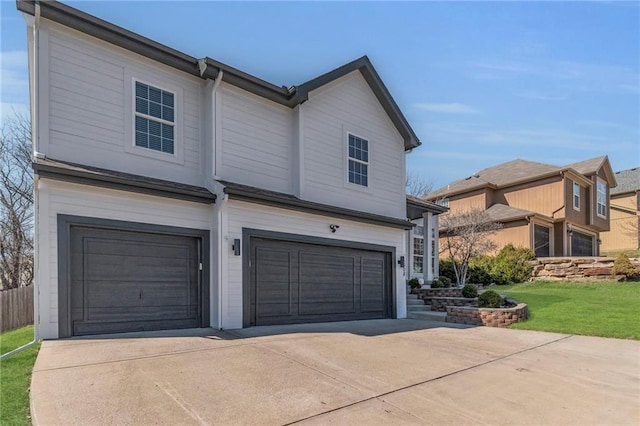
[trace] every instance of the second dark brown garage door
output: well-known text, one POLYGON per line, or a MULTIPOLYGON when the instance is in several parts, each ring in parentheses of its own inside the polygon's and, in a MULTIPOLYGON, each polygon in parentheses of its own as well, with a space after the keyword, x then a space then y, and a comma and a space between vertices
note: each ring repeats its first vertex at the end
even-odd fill
POLYGON ((385 252, 258 238, 251 238, 249 272, 249 325, 264 325, 383 318, 391 317, 391 287, 390 254, 385 252))

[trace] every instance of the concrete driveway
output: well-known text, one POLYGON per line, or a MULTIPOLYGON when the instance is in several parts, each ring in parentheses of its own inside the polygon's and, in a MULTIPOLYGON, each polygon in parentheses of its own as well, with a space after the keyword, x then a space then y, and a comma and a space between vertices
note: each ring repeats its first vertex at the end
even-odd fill
POLYGON ((205 329, 117 335, 43 342, 34 370, 31 390, 33 423, 62 425, 137 424, 366 424, 580 424, 640 424, 640 342, 632 341, 480 327, 468 327, 410 320, 376 320, 307 325, 262 327, 226 332, 205 329))

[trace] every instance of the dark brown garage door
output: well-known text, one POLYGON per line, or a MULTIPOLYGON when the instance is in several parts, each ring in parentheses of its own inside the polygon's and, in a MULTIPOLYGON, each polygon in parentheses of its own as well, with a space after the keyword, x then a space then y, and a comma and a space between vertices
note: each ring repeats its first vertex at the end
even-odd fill
POLYGON ((70 237, 71 318, 72 334, 77 335, 196 327, 200 326, 199 252, 198 239, 191 237, 77 227, 72 227, 70 237))
POLYGON ((251 238, 250 255, 250 288, 249 325, 264 325, 383 318, 390 316, 390 254, 381 252, 257 238, 251 238))

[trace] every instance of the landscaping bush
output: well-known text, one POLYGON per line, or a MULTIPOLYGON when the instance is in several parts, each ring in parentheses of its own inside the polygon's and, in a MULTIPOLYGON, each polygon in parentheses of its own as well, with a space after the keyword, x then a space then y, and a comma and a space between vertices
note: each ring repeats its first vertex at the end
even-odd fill
POLYGON ((449 277, 445 276, 440 276, 439 279, 444 285, 445 288, 451 287, 452 281, 449 277))
POLYGON ((468 278, 468 283, 488 285, 494 282, 494 280, 491 272, 493 264, 494 258, 490 256, 479 256, 471 259, 469 263, 468 278))
POLYGON ((478 295, 478 306, 481 308, 499 308, 501 305, 502 299, 500 295, 496 292, 492 290, 488 290, 478 295))
POLYGON ((443 282, 438 278, 438 279, 433 280, 431 283, 431 288, 444 288, 445 286, 443 282))
POLYGON ((498 284, 502 284, 519 283, 527 281, 531 278, 531 273, 533 268, 529 261, 534 258, 534 254, 532 250, 527 248, 515 248, 512 244, 508 244, 498 253, 493 262, 491 271, 494 281, 498 284))
POLYGON ((408 281, 407 283, 411 289, 416 289, 421 287, 420 283, 418 278, 413 278, 409 280, 408 281))
POLYGON ((453 261, 449 258, 450 259, 441 259, 439 262, 439 273, 440 277, 445 277, 449 278, 453 282, 457 282, 453 265, 453 261))
POLYGON ((640 268, 632 264, 629 258, 626 254, 622 253, 614 260, 614 265, 612 269, 612 275, 617 276, 621 275, 626 279, 630 279, 637 278, 640 274, 640 268))
POLYGON ((478 292, 477 287, 471 284, 468 284, 463 287, 462 292, 462 296, 466 298, 473 298, 478 297, 478 292))

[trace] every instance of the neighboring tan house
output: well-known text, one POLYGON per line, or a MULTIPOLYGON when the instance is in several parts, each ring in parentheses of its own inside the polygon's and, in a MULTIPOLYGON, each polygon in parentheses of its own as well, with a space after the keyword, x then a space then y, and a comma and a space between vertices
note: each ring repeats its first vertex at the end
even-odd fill
POLYGON ((614 173, 618 185, 611 190, 610 211, 610 231, 601 233, 600 237, 602 241, 601 248, 601 252, 612 252, 628 250, 635 250, 640 248, 640 235, 639 231, 640 219, 640 167, 622 171, 614 173))
MULTIPOLYGON (((280 87, 209 58, 195 58, 58 2, 22 1, 16 4, 27 20, 35 180, 35 238, 36 334, 43 338, 156 329, 203 327, 231 329, 258 325, 382 318, 406 318, 406 280, 418 266, 432 278, 438 251, 409 250, 414 232, 435 227, 435 216, 446 209, 405 195, 405 155, 421 144, 367 57, 363 57, 298 86, 280 87)), ((423 247, 437 247, 430 240, 432 233, 422 233, 423 247)))
POLYGON ((465 179, 454 182, 427 195, 425 199, 450 207, 449 214, 453 214, 474 208, 484 209, 492 221, 501 223, 503 227, 494 237, 498 249, 510 243, 516 246, 531 248, 537 257, 558 256, 590 256, 599 254, 600 233, 609 230, 610 213, 609 190, 617 185, 607 155, 564 166, 557 166, 518 159, 485 169, 465 179))

